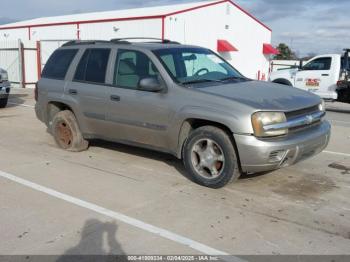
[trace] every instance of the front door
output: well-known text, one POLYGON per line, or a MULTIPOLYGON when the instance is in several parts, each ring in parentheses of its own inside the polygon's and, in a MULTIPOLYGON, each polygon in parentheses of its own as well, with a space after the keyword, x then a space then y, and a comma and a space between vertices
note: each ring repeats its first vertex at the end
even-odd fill
POLYGON ((333 75, 331 69, 332 61, 332 57, 321 57, 313 60, 306 64, 300 71, 296 72, 295 79, 295 87, 302 89, 312 92, 324 98, 328 98, 329 89, 334 83, 332 77, 333 75))
POLYGON ((151 146, 160 149, 167 148, 167 136, 169 129, 169 122, 171 118, 172 112, 168 103, 169 92, 152 92, 142 91, 138 89, 140 79, 152 77, 161 78, 159 72, 149 57, 142 52, 134 50, 118 50, 115 65, 113 85, 110 89, 110 96, 107 117, 110 126, 109 131, 109 136, 116 140, 123 140, 151 146))

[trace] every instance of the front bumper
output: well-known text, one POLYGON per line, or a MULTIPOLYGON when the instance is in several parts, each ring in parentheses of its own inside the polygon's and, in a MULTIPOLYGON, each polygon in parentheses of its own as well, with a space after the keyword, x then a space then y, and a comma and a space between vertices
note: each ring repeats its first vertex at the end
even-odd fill
POLYGON ((237 146, 243 172, 253 173, 273 170, 292 165, 298 162, 320 153, 329 144, 331 125, 325 120, 318 126, 283 137, 266 139, 259 139, 254 136, 246 135, 234 135, 237 146))
POLYGON ((10 83, 8 82, 4 82, 0 83, 0 98, 5 98, 9 96, 10 90, 10 83))

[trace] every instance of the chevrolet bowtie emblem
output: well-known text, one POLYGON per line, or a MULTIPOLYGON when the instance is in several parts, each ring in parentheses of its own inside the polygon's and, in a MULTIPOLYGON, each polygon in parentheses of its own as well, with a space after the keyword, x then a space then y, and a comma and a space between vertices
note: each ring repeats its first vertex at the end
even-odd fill
POLYGON ((312 115, 308 115, 307 114, 306 119, 307 124, 311 124, 313 121, 313 116, 312 115))

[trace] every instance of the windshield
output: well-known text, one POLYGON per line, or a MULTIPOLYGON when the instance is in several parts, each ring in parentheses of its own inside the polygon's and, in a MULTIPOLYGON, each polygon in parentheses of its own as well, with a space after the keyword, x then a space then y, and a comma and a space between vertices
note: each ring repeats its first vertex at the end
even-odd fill
POLYGON ((239 79, 245 79, 240 73, 229 64, 213 52, 210 50, 202 48, 170 48, 166 49, 162 49, 154 51, 155 55, 157 56, 176 83, 187 84, 205 82, 218 82, 239 79))

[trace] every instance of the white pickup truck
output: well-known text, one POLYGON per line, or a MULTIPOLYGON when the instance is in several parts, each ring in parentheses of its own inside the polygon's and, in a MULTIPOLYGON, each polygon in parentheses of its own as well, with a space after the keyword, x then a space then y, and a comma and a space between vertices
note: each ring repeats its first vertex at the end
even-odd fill
POLYGON ((344 55, 336 54, 319 55, 306 62, 304 66, 297 68, 284 69, 277 71, 271 73, 269 80, 273 82, 292 86, 312 92, 327 100, 336 100, 350 103, 350 74, 349 55, 350 49, 346 49, 344 55))

